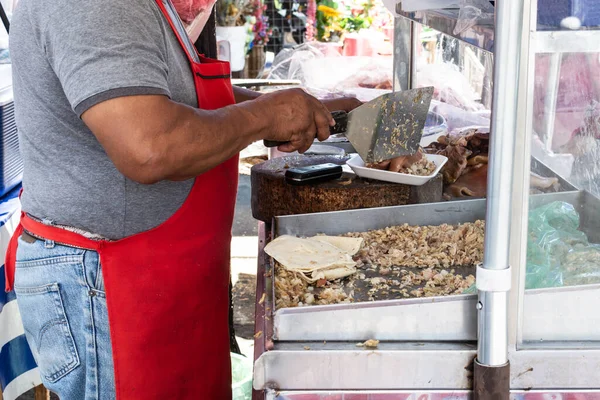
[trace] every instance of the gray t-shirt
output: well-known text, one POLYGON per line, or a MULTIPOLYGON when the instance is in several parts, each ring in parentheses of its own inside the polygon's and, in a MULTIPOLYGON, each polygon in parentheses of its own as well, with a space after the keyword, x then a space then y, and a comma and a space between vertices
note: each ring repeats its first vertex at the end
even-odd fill
POLYGON ((117 239, 153 228, 168 219, 184 202, 194 181, 177 182, 165 181, 152 185, 141 185, 126 178, 117 170, 93 134, 80 119, 81 114, 91 107, 103 101, 120 96, 147 94, 167 95, 175 101, 196 107, 197 103, 192 74, 188 61, 169 25, 154 0, 20 0, 12 20, 10 36, 10 49, 13 66, 14 95, 16 118, 25 170, 22 202, 23 210, 35 217, 113 239, 117 239))

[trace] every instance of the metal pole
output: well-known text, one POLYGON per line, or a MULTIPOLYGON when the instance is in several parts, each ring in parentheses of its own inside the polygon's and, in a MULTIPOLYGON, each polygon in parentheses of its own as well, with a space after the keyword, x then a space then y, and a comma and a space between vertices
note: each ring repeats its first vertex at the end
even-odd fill
POLYGON ((394 43, 393 71, 393 83, 394 91, 400 91, 410 89, 411 71, 411 65, 416 61, 412 59, 412 26, 413 22, 408 19, 398 15, 394 20, 394 35, 393 39, 394 43))
MULTIPOLYGON (((492 113, 492 130, 490 145, 485 242, 483 270, 499 271, 509 269, 509 253, 512 180, 513 176, 514 148, 517 125, 520 45, 523 13, 523 0, 504 0, 496 3, 496 24, 494 50, 494 79, 492 113)), ((494 290, 480 288, 478 310, 478 363, 485 367, 496 367, 505 366, 508 361, 508 290, 494 290)))

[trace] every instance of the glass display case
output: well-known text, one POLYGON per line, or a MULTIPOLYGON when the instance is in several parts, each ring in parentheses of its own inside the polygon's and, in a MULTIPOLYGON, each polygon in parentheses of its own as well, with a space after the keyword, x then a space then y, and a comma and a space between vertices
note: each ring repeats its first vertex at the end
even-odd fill
POLYGON ((489 153, 481 154, 477 183, 448 184, 447 202, 281 217, 262 227, 262 246, 279 235, 311 236, 321 233, 336 235, 403 224, 423 226, 469 223, 485 219, 485 244, 482 264, 475 267, 477 283, 460 294, 295 308, 276 307, 274 263, 261 249, 257 298, 256 357, 254 383, 256 398, 301 399, 348 398, 367 399, 468 398, 471 390, 479 385, 477 368, 497 369, 499 386, 506 384, 514 398, 562 398, 595 399, 600 397, 600 243, 600 35, 595 7, 588 1, 507 1, 496 5, 496 25, 486 12, 465 26, 460 10, 404 12, 401 3, 397 3, 394 42, 394 90, 433 85, 438 90, 431 109, 444 118, 447 131, 440 136, 464 135, 489 140, 489 153), (381 340, 375 351, 355 346, 369 338, 381 340))

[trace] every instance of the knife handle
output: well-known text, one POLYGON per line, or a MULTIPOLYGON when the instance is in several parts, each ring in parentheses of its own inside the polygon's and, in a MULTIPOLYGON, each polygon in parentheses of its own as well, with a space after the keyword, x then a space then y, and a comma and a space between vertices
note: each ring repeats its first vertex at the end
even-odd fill
MULTIPOLYGON (((335 111, 330 113, 336 124, 330 128, 330 134, 337 134, 345 132, 347 129, 348 117, 348 113, 344 111, 335 111)), ((287 143, 285 142, 280 142, 268 140, 263 140, 264 146, 268 148, 279 147, 277 146, 287 143)))

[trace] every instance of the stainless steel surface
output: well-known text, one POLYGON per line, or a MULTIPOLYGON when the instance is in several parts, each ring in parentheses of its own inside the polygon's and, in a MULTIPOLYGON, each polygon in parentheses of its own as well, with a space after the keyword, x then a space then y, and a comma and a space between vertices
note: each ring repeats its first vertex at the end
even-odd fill
MULTIPOLYGON (((357 391, 352 390, 336 391, 327 390, 315 391, 278 391, 268 390, 265 399, 268 400, 431 400, 435 399, 456 400, 471 400, 474 392, 465 390, 448 390, 444 391, 434 390, 403 390, 385 391, 381 390, 357 391)), ((590 400, 597 400, 600 393, 600 390, 587 390, 583 391, 569 390, 556 391, 544 390, 526 390, 528 391, 511 390, 510 397, 511 400, 567 399, 590 400)))
POLYGON ((275 232, 279 235, 311 236, 321 233, 331 235, 338 235, 350 232, 356 232, 377 229, 406 223, 410 225, 421 225, 426 224, 437 225, 445 223, 454 224, 485 218, 485 199, 461 201, 401 206, 332 212, 275 217, 275 232))
POLYGON ((394 18, 394 51, 393 74, 394 80, 393 85, 394 91, 398 91, 405 90, 410 88, 412 65, 414 64, 412 56, 412 37, 411 21, 405 18, 399 17, 394 18))
POLYGON ((477 300, 475 294, 455 296, 399 300, 291 308, 276 310, 274 317, 274 339, 281 341, 364 341, 369 339, 388 340, 455 341, 476 341, 476 304, 477 300))
MULTIPOLYGON (((410 299, 279 309, 271 316, 274 340, 282 341, 315 340, 358 341, 373 338, 384 340, 413 340, 472 341, 476 339, 476 297, 467 295, 433 298, 410 299)), ((324 213, 275 217, 274 236, 287 235, 312 236, 320 233, 334 235, 382 228, 406 223, 410 225, 438 225, 444 223, 454 224, 474 221, 485 217, 485 199, 474 200, 324 213)), ((565 201, 574 205, 581 215, 582 230, 588 234, 591 240, 600 240, 600 232, 589 231, 600 222, 600 201, 586 192, 565 192, 531 196, 532 208, 556 201, 565 201)), ((534 314, 547 315, 546 309, 552 309, 552 302, 544 303, 535 300, 531 306, 534 314)), ((560 335, 561 325, 557 323, 544 325, 550 335, 554 332, 560 335)), ((275 296, 272 287, 269 291, 269 299, 275 296)), ((271 279, 272 268, 264 279, 271 279)), ((505 319, 506 315, 499 314, 498 318, 505 319)), ((559 301, 565 301, 563 296, 558 296, 559 301)), ((483 313, 488 311, 484 306, 483 313)))
MULTIPOLYGON (((519 66, 523 4, 523 0, 505 0, 496 4, 496 30, 494 54, 495 59, 494 72, 494 98, 492 109, 489 168, 488 179, 485 243, 483 269, 505 269, 509 267, 510 224, 512 195, 506 188, 512 187, 514 159, 514 146, 517 126, 519 71, 519 66)), ((482 306, 478 315, 478 362, 484 365, 495 366, 505 365, 508 360, 508 299, 507 292, 480 292, 479 299, 482 306)))
POLYGON ((455 344, 442 345, 433 343, 381 343, 376 351, 358 347, 353 342, 332 344, 306 342, 304 343, 287 343, 283 346, 276 346, 274 350, 264 353, 255 363, 253 384, 255 389, 317 390, 322 389, 374 389, 378 390, 411 388, 418 389, 470 389, 471 381, 469 369, 475 356, 474 346, 455 344))
MULTIPOLYGON (((397 206, 367 209, 296 215, 275 217, 275 234, 280 235, 311 236, 319 234, 339 235, 351 232, 365 231, 403 224, 416 225, 425 225, 456 224, 466 222, 472 222, 479 219, 485 219, 485 199, 397 206)), ((564 201, 573 204, 582 215, 582 230, 590 236, 590 240, 594 241, 599 236, 600 232, 588 232, 590 221, 595 224, 595 213, 600 219, 600 201, 588 193, 575 191, 557 193, 533 195, 531 199, 532 208, 556 201, 564 201)))
POLYGON ((398 2, 396 9, 397 14, 403 17, 424 25, 426 25, 440 32, 463 41, 487 51, 492 52, 494 48, 494 26, 493 21, 489 21, 489 23, 476 25, 464 32, 458 35, 453 34, 458 18, 459 9, 429 10, 414 12, 406 12, 402 11, 401 4, 398 2))
POLYGON ((561 390, 571 391, 579 389, 597 391, 600 387, 600 381, 598 375, 600 368, 600 350, 557 349, 557 348, 546 350, 521 350, 511 353, 510 359, 511 363, 511 389, 534 389, 561 390))
POLYGON ((531 32, 537 23, 537 0, 530 2, 529 7, 523 7, 523 25, 521 34, 520 81, 517 121, 517 130, 524 133, 518 136, 515 148, 515 163, 513 188, 513 211, 511 217, 511 227, 510 262, 513 267, 513 285, 509 301, 509 359, 513 356, 521 340, 522 304, 525 294, 525 286, 528 232, 530 173, 534 166, 531 155, 533 118, 534 113, 535 73, 536 68, 535 57, 531 54, 532 38, 531 32))
POLYGON ((262 87, 285 86, 301 86, 302 82, 299 80, 286 80, 264 79, 232 79, 231 81, 234 86, 250 88, 253 87, 262 87))
POLYGON ((433 93, 433 87, 427 87, 385 94, 369 102, 364 104, 348 113, 348 122, 346 136, 361 157, 366 162, 379 162, 400 156, 414 154, 418 150, 433 93))
POLYGON ((543 344, 548 341, 587 341, 585 347, 600 347, 600 306, 600 285, 586 285, 551 289, 529 290, 525 292, 523 315, 522 338, 524 344, 543 344))

